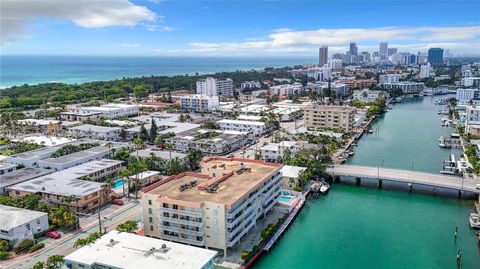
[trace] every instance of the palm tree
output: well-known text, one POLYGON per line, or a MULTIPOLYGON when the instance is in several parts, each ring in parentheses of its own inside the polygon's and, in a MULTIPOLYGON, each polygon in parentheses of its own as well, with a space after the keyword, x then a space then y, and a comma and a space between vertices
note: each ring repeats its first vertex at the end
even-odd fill
POLYGON ((165 144, 165 149, 169 150, 169 162, 171 162, 172 158, 172 153, 173 145, 171 144, 165 144))
POLYGON ((64 262, 64 257, 60 255, 52 255, 47 259, 47 263, 46 263, 48 268, 60 268, 64 262))
MULTIPOLYGON (((129 170, 123 170, 119 171, 117 175, 118 175, 118 176, 122 182, 123 195, 124 197, 126 196, 125 193, 125 178, 129 176, 130 172, 129 170)), ((128 178, 127 181, 128 183, 128 178)))

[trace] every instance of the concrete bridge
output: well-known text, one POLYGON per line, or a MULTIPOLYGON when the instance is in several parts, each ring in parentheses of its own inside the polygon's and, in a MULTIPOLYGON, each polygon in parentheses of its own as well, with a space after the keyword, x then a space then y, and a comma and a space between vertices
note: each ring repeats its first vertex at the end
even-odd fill
POLYGON ((375 185, 380 188, 385 187, 399 187, 408 188, 410 192, 414 189, 421 191, 433 191, 434 193, 438 191, 449 192, 460 197, 469 196, 473 195, 474 197, 480 193, 480 190, 475 187, 480 184, 480 180, 476 180, 446 175, 420 172, 416 172, 405 170, 376 167, 349 165, 334 165, 327 167, 326 172, 332 176, 337 181, 348 181, 356 183, 358 185, 364 184, 375 185))

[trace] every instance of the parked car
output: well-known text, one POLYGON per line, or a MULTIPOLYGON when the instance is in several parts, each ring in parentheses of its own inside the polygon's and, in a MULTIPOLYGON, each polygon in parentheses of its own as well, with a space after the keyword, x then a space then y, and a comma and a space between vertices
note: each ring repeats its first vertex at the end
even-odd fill
POLYGON ((50 231, 45 234, 45 236, 53 239, 57 239, 61 238, 61 234, 54 230, 50 231))
POLYGON ((115 205, 117 205, 122 206, 124 203, 122 199, 113 199, 111 203, 115 205))
POLYGON ((479 190, 480 190, 480 184, 476 184, 476 189, 479 190))

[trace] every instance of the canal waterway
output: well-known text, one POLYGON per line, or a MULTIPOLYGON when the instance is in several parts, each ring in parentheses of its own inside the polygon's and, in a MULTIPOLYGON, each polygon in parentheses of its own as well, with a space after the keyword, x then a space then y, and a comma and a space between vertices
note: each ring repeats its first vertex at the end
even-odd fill
MULTIPOLYGON (((461 248, 463 256, 463 268, 480 269, 480 248, 468 224, 469 213, 473 211, 473 201, 469 201, 427 195, 367 188, 341 184, 335 184, 329 194, 308 202, 294 223, 270 253, 263 256, 254 267, 259 269, 308 268, 336 268, 340 269, 359 268, 426 268, 431 269, 456 268, 456 251, 461 248), (454 239, 454 233, 458 226, 458 237, 454 239)), ((451 150, 438 148, 438 137, 447 135, 452 131, 440 125, 441 115, 437 115, 440 106, 434 105, 434 101, 445 96, 435 97, 412 98, 395 105, 394 109, 376 121, 372 128, 377 131, 373 134, 364 136, 355 150, 355 155, 347 162, 353 164, 379 166, 383 163, 384 167, 411 169, 413 164, 414 171, 438 173, 443 159, 447 158, 451 150)))

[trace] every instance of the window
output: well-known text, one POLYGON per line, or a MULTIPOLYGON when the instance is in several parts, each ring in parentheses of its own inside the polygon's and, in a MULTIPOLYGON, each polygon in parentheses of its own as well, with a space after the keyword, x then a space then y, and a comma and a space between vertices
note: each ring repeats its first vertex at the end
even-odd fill
POLYGON ((152 208, 148 208, 148 214, 152 214, 153 213, 152 208))
POLYGON ((41 224, 40 223, 40 220, 38 218, 36 221, 37 225, 41 224))
POLYGON ((30 224, 26 224, 27 231, 28 230, 30 230, 30 224))
POLYGON ((173 209, 178 210, 178 205, 173 205, 173 209))
POLYGON ((149 222, 153 222, 153 218, 151 217, 149 217, 149 222))
POLYGON ((153 231, 153 227, 154 226, 150 225, 150 231, 153 231))
POLYGON ((152 200, 149 199, 148 201, 148 205, 152 205, 152 200))

